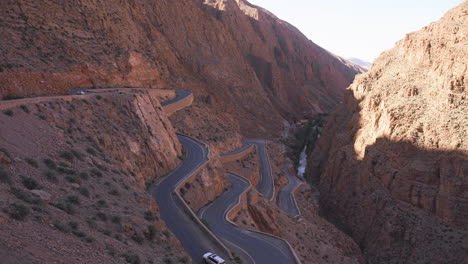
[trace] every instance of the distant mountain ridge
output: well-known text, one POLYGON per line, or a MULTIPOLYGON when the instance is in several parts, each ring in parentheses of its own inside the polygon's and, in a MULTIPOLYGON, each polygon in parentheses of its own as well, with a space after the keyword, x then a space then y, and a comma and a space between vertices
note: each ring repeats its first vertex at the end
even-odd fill
POLYGON ((362 60, 358 58, 353 57, 349 57, 351 58, 348 58, 348 60, 355 64, 356 64, 368 70, 369 70, 372 64, 373 63, 371 63, 367 61, 362 60))

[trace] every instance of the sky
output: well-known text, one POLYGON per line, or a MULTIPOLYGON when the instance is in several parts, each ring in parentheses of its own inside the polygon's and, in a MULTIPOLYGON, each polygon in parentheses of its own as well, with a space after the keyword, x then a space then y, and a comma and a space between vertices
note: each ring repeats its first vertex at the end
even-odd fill
POLYGON ((396 42, 401 39, 408 33, 418 30, 441 18, 449 10, 465 0, 248 0, 253 4, 266 8, 280 18, 295 26, 310 39, 317 44, 337 55, 347 58, 354 57, 371 62, 383 51, 393 47, 396 42))

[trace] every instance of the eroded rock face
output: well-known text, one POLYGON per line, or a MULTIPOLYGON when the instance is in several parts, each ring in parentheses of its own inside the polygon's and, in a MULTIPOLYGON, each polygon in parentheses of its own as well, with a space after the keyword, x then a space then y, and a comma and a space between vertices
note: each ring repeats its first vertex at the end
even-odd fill
POLYGON ((116 1, 48 2, 34 1, 7 1, 2 4, 0 25, 4 36, 0 41, 3 53, 0 57, 0 96, 32 96, 68 93, 71 88, 82 87, 117 86, 174 87, 195 91, 195 97, 202 105, 202 110, 223 120, 233 120, 232 128, 242 129, 245 133, 272 132, 280 128, 282 117, 297 116, 306 111, 322 112, 330 110, 341 100, 343 90, 361 70, 311 42, 296 29, 262 9, 251 5, 245 1, 224 0, 208 1, 159 1, 141 0, 130 2, 116 1))
POLYGON ((360 245, 369 261, 373 263, 462 263, 466 258, 467 231, 468 193, 468 146, 466 141, 467 85, 466 81, 468 55, 466 51, 467 43, 468 3, 465 2, 449 12, 440 20, 416 32, 409 34, 392 49, 384 53, 373 65, 371 71, 358 77, 351 86, 344 104, 329 119, 321 139, 318 143, 309 161, 308 178, 319 185, 323 207, 328 215, 336 219, 342 226, 360 245))

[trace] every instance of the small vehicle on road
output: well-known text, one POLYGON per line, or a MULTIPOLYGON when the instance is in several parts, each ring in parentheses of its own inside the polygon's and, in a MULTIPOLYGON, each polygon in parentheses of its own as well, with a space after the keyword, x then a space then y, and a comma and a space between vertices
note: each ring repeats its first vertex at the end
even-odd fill
POLYGON ((210 264, 225 264, 225 260, 215 254, 210 252, 203 254, 203 258, 205 262, 205 263, 210 264))

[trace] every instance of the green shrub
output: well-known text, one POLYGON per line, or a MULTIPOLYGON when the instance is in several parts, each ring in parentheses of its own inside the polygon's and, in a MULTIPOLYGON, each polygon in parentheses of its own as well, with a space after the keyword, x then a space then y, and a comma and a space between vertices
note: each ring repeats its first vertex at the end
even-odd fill
POLYGON ((26 158, 25 161, 30 165, 35 168, 38 168, 39 167, 38 163, 35 159, 31 158, 26 158))
POLYGON ((116 224, 120 224, 121 222, 121 217, 119 216, 112 216, 111 218, 111 222, 116 224))
POLYGON ((84 154, 76 150, 72 149, 70 151, 74 156, 75 157, 79 160, 82 161, 84 161, 84 154))
POLYGON ((80 178, 84 180, 88 180, 89 178, 89 174, 86 172, 81 172, 79 175, 80 178))
POLYGON ((108 221, 107 220, 107 216, 106 214, 102 212, 98 212, 96 215, 96 218, 104 222, 108 221))
POLYGON ((35 189, 39 189, 40 187, 36 180, 33 179, 33 178, 22 176, 22 183, 27 189, 31 190, 35 189))
POLYGON ((117 196, 120 196, 120 193, 115 189, 112 190, 108 193, 111 195, 117 196))
POLYGON ((146 237, 149 241, 153 241, 156 236, 158 232, 157 228, 153 225, 148 225, 148 230, 146 234, 145 232, 146 237))
POLYGON ((11 180, 10 175, 5 169, 1 168, 0 169, 0 182, 5 183, 11 183, 11 180))
POLYGON ((49 169, 53 170, 57 169, 57 165, 56 165, 55 161, 54 161, 50 159, 44 159, 43 162, 49 169))
POLYGON ((71 215, 75 214, 75 211, 73 207, 70 203, 64 203, 66 204, 60 203, 56 203, 58 204, 52 204, 52 205, 65 212, 71 215))
POLYGON ((73 195, 69 195, 66 200, 68 203, 78 205, 80 204, 80 200, 78 196, 73 195))
POLYGON ((139 234, 136 231, 132 236, 131 238, 137 243, 141 245, 142 245, 144 241, 144 237, 139 234))
POLYGON ((97 203, 97 207, 101 208, 108 207, 108 206, 105 200, 98 200, 97 203))
POLYGON ((87 197, 91 196, 90 195, 89 191, 86 187, 82 187, 79 189, 79 193, 84 196, 87 197))
POLYGON ((56 228, 60 231, 65 233, 69 233, 71 231, 69 227, 70 226, 67 226, 57 221, 58 222, 54 222, 53 225, 56 228))
POLYGON ((103 176, 102 172, 101 172, 97 169, 96 168, 92 168, 90 171, 91 175, 99 177, 102 177, 103 176))
POLYGON ((76 174, 76 171, 72 169, 60 166, 58 166, 57 169, 58 172, 63 174, 74 175, 76 174))
POLYGON ((30 212, 29 208, 22 204, 15 202, 8 207, 7 212, 10 217, 17 220, 23 220, 28 216, 30 212))
POLYGON ((10 187, 10 193, 12 194, 17 198, 27 203, 33 204, 37 204, 36 205, 43 203, 42 202, 40 199, 34 198, 28 193, 20 189, 12 187, 11 189, 10 187))
POLYGON ((62 158, 63 158, 71 162, 73 161, 75 156, 70 152, 66 151, 62 151, 64 152, 61 152, 59 156, 62 158))
POLYGON ((92 149, 94 148, 88 147, 86 150, 86 152, 94 156, 96 156, 97 153, 96 150, 92 149))
POLYGON ((121 255, 128 263, 133 264, 140 264, 141 262, 139 256, 132 252, 126 252, 121 255))
POLYGON ((86 233, 85 233, 82 231, 77 230, 73 230, 72 233, 76 236, 82 238, 86 237, 86 233))
POLYGON ((68 225, 71 229, 75 230, 78 230, 79 224, 77 222, 71 221, 69 223, 68 221, 68 225))
POLYGON ((3 111, 3 112, 5 115, 12 116, 14 115, 14 112, 10 109, 6 110, 3 111))
POLYGON ((148 221, 152 221, 154 220, 154 216, 152 211, 148 210, 144 212, 144 218, 148 221))
POLYGON ((30 111, 26 105, 20 105, 20 108, 26 113, 30 113, 30 111))
POLYGON ((45 171, 43 175, 50 181, 53 182, 58 182, 58 180, 54 172, 50 171, 45 171))

